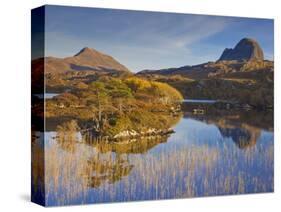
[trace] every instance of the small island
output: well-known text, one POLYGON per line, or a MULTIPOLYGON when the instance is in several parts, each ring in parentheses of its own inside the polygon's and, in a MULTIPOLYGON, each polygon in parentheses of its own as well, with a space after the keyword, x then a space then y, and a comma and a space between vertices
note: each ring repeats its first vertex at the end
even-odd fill
POLYGON ((95 136, 104 138, 108 140, 117 140, 125 138, 132 138, 146 136, 166 134, 172 132, 171 127, 175 121, 179 111, 179 105, 182 99, 181 95, 177 90, 166 84, 158 82, 154 82, 134 77, 130 77, 122 79, 118 79, 110 77, 103 77, 88 84, 80 82, 68 92, 61 93, 53 98, 45 100, 47 109, 46 116, 47 124, 49 120, 58 123, 62 120, 66 121, 75 120, 82 131, 87 130, 92 130, 95 136))

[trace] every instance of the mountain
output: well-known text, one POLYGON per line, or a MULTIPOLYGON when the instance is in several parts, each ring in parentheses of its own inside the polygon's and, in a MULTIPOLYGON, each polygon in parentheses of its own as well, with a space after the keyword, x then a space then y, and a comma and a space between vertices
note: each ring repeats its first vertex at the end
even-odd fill
POLYGON ((263 51, 258 43, 258 42, 253 39, 249 38, 243 38, 243 39, 239 41, 239 43, 234 47, 236 48, 232 49, 226 48, 219 59, 219 61, 224 60, 264 60, 264 56, 263 51))
POLYGON ((49 57, 44 58, 45 64, 42 63, 42 58, 38 59, 32 61, 32 69, 43 69, 43 65, 45 65, 45 73, 64 73, 68 71, 91 71, 111 73, 114 72, 130 72, 127 68, 112 57, 96 50, 91 48, 85 47, 72 57, 61 58, 49 57))
POLYGON ((197 65, 189 66, 184 66, 177 68, 171 68, 156 70, 145 70, 138 72, 138 75, 163 75, 167 76, 174 75, 179 75, 190 78, 194 79, 198 79, 214 77, 222 76, 228 74, 237 72, 242 73, 253 71, 273 71, 273 61, 264 60, 263 51, 257 42, 253 39, 248 38, 244 38, 238 42, 234 49, 225 49, 218 61, 214 62, 209 62, 197 65))
POLYGON ((273 89, 274 85, 273 81, 274 77, 274 61, 264 60, 264 59, 262 50, 257 42, 252 39, 244 38, 232 49, 225 49, 219 60, 212 62, 208 62, 197 65, 189 66, 184 66, 177 68, 169 68, 157 70, 144 70, 137 73, 138 76, 161 82, 167 83, 178 90, 185 98, 194 99, 211 99, 226 100, 232 102, 238 103, 239 107, 245 107, 242 105, 250 105, 250 107, 262 109, 267 108, 273 108, 273 89))

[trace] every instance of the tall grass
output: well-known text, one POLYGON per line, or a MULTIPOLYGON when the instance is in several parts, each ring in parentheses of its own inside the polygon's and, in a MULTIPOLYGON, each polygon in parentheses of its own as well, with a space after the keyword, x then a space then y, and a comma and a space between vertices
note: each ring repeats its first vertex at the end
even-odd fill
POLYGON ((101 202, 154 199, 177 198, 218 195, 251 193, 256 192, 268 192, 273 191, 273 145, 270 145, 265 148, 259 145, 241 150, 237 147, 233 148, 226 144, 221 144, 223 148, 215 148, 207 145, 197 146, 194 145, 181 147, 173 146, 168 150, 164 148, 159 148, 157 152, 153 151, 137 152, 128 152, 124 153, 115 148, 115 152, 109 151, 99 151, 102 149, 109 149, 108 146, 102 148, 102 144, 87 145, 83 143, 72 143, 74 151, 67 151, 61 148, 59 142, 55 142, 45 150, 45 164, 46 172, 45 176, 47 204, 52 205, 77 204, 101 202))

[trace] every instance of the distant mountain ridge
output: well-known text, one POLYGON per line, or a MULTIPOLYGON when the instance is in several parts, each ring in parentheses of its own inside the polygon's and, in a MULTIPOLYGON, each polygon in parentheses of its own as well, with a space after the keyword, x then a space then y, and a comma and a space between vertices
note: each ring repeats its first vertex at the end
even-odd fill
POLYGON ((218 60, 214 62, 209 62, 191 66, 188 65, 177 68, 171 68, 155 70, 144 70, 137 73, 139 75, 180 75, 191 78, 198 79, 212 77, 237 72, 243 72, 264 70, 268 70, 273 71, 273 61, 264 60, 263 52, 258 42, 253 39, 249 38, 244 38, 238 42, 234 49, 230 49, 226 48, 218 60))
MULTIPOLYGON (((64 73, 68 71, 89 71, 112 72, 130 72, 129 69, 110 56, 88 47, 85 47, 72 57, 60 58, 52 57, 48 57, 44 58, 45 62, 45 73, 64 73)), ((42 58, 31 61, 34 69, 39 68, 43 68, 42 58)))

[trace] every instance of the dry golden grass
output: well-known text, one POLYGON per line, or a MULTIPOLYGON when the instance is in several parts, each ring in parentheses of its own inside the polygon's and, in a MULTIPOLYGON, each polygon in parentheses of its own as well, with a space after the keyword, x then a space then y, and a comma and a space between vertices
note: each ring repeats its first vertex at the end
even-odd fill
POLYGON ((270 172, 273 170, 273 145, 261 151, 256 147, 249 148, 242 150, 224 145, 221 150, 206 145, 202 146, 185 146, 181 148, 172 148, 167 151, 161 151, 156 154, 145 153, 141 154, 118 154, 108 151, 101 153, 96 147, 83 144, 74 143, 75 147, 75 151, 70 151, 62 150, 57 142, 46 149, 45 165, 46 171, 45 179, 46 183, 46 196, 48 204, 59 204, 57 205, 99 202, 137 200, 192 197, 201 196, 250 193, 257 192, 267 192, 273 190, 273 178, 272 173, 261 173, 262 176, 251 173, 250 169, 254 167, 258 169, 264 168, 270 172))
POLYGON ((237 82, 243 84, 253 84, 257 83, 257 81, 253 79, 249 79, 237 78, 221 78, 228 81, 230 81, 237 82))

